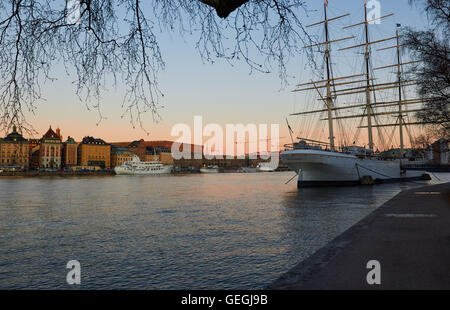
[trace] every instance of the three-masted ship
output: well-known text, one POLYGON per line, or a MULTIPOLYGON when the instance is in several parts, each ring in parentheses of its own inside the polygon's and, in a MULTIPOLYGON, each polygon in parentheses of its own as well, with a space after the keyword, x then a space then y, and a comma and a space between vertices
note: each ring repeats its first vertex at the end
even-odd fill
POLYGON ((415 61, 401 63, 401 45, 398 24, 396 33, 393 37, 370 41, 369 26, 377 20, 393 16, 390 14, 369 19, 366 0, 364 5, 365 13, 365 18, 363 22, 343 27, 344 30, 360 26, 364 27, 363 37, 364 43, 338 49, 339 52, 359 48, 364 50, 363 71, 351 75, 334 77, 331 59, 331 45, 337 42, 342 42, 356 37, 352 36, 330 40, 329 23, 349 15, 347 14, 331 18, 327 17, 328 0, 324 2, 324 20, 306 27, 324 26, 325 34, 325 41, 306 47, 311 48, 319 47, 324 54, 324 62, 325 73, 322 80, 303 83, 298 85, 294 92, 314 92, 318 95, 318 99, 323 105, 322 109, 309 110, 290 115, 295 116, 327 115, 320 121, 326 121, 328 126, 328 141, 324 142, 314 137, 298 138, 298 142, 294 142, 292 135, 293 131, 288 123, 293 145, 286 145, 286 150, 281 153, 282 162, 298 174, 298 186, 302 186, 360 184, 362 182, 390 181, 420 178, 421 174, 417 172, 413 175, 402 170, 401 163, 406 151, 404 141, 405 127, 423 123, 409 121, 408 115, 421 109, 407 109, 410 105, 423 103, 422 99, 412 99, 406 100, 403 95, 403 87, 415 85, 414 81, 403 78, 402 74, 404 65, 415 63, 415 61), (335 129, 341 120, 357 119, 361 120, 356 130, 367 130, 368 143, 364 146, 338 144, 335 135, 335 129), (375 150, 374 130, 389 128, 394 128, 399 138, 398 158, 382 159, 379 150, 375 150), (373 68, 371 58, 372 51, 371 47, 383 42, 397 42, 391 46, 381 48, 377 51, 396 49, 396 63, 381 67, 373 68), (375 70, 381 70, 391 68, 396 70, 396 76, 393 82, 380 83, 376 81, 374 74, 375 70), (378 100, 375 93, 388 90, 398 91, 392 100, 378 100), (361 100, 352 104, 337 102, 337 98, 341 99, 353 94, 361 94, 361 100), (387 117, 388 121, 382 124, 379 117, 387 117), (353 111, 352 115, 342 115, 341 112, 353 111), (360 114, 353 112, 358 109, 363 110, 360 114), (395 123, 391 121, 393 115, 397 119, 395 123))

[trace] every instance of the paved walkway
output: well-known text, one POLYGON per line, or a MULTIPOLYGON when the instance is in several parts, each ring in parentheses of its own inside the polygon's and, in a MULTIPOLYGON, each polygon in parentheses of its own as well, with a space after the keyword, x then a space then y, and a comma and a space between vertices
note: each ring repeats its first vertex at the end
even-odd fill
POLYGON ((450 289, 450 183, 409 190, 402 192, 307 259, 299 264, 269 286, 269 289, 427 289, 450 289), (365 267, 370 260, 378 260, 381 266, 380 270, 381 284, 369 285, 366 280, 367 274, 372 270, 365 267))

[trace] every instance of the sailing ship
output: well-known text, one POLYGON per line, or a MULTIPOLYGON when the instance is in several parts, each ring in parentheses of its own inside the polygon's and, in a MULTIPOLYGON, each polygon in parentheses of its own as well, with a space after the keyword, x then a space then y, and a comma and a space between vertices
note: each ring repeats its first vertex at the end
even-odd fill
MULTIPOLYGON (((379 152, 374 150, 377 146, 374 137, 374 129, 378 130, 389 127, 398 128, 400 143, 400 154, 405 154, 404 131, 406 127, 423 123, 408 121, 408 113, 418 112, 417 109, 407 109, 406 105, 418 104, 425 101, 421 99, 412 99, 406 100, 403 95, 403 87, 415 85, 414 81, 404 79, 402 75, 402 67, 408 64, 416 63, 416 61, 401 63, 401 49, 399 28, 397 24, 396 35, 392 37, 370 41, 369 30, 369 25, 377 20, 389 17, 394 14, 389 14, 369 20, 366 0, 364 7, 365 21, 342 28, 348 29, 360 26, 364 27, 364 43, 338 49, 338 51, 345 51, 358 48, 364 48, 363 72, 351 72, 357 74, 335 77, 331 60, 331 45, 335 43, 354 39, 354 36, 330 40, 329 23, 350 15, 346 14, 331 18, 327 17, 328 0, 324 2, 324 20, 305 27, 311 27, 323 25, 325 32, 325 41, 305 48, 319 48, 324 54, 324 65, 326 77, 319 81, 313 81, 299 84, 293 92, 302 92, 311 91, 319 95, 318 101, 324 105, 321 109, 308 110, 290 115, 299 117, 317 115, 327 115, 320 121, 327 121, 329 141, 323 142, 318 139, 302 138, 298 137, 298 142, 294 142, 292 129, 287 121, 292 141, 281 154, 282 162, 298 174, 298 187, 304 186, 361 184, 361 182, 392 181, 422 178, 422 173, 405 172, 401 166, 402 159, 383 160, 378 156, 379 152), (356 130, 367 129, 368 144, 364 146, 351 145, 342 143, 338 145, 335 131, 336 127, 343 128, 342 120, 361 119, 356 130), (395 45, 378 49, 379 51, 396 49, 397 63, 372 69, 372 52, 371 47, 381 42, 397 41, 395 45), (396 77, 393 82, 375 83, 375 71, 387 68, 396 68, 396 77), (388 88, 398 92, 395 99, 381 101, 377 100, 376 93, 387 90, 388 88), (354 94, 361 94, 358 103, 348 104, 340 100, 354 94), (341 115, 341 112, 347 113, 355 109, 363 109, 362 114, 341 115), (388 119, 384 124, 380 119, 394 116, 398 120, 394 124, 388 119), (360 84, 356 87, 342 88, 351 84, 360 84)), ((378 139, 382 138, 380 133, 378 139)))
POLYGON ((133 160, 125 162, 123 165, 114 167, 114 170, 117 175, 153 175, 170 174, 172 171, 172 165, 163 165, 160 161, 156 161, 144 162, 140 161, 139 157, 135 155, 133 158, 133 160))

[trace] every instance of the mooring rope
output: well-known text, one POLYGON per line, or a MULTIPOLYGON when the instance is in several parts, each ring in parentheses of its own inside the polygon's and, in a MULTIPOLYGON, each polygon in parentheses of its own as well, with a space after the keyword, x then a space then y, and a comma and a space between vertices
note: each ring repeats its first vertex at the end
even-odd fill
POLYGON ((430 172, 438 181, 442 181, 440 178, 435 175, 435 173, 431 172, 430 172))
POLYGON ((290 179, 288 179, 290 180, 286 182, 285 185, 286 185, 291 182, 294 178, 298 176, 299 174, 297 171, 295 176, 294 176, 290 179))
POLYGON ((362 179, 361 178, 359 170, 358 165, 359 164, 355 163, 356 171, 357 169, 358 179, 362 179))
POLYGON ((388 178, 395 179, 394 177, 383 174, 368 168, 360 165, 357 163, 355 164, 357 168, 358 174, 359 176, 359 171, 358 166, 365 169, 370 171, 372 172, 388 178))

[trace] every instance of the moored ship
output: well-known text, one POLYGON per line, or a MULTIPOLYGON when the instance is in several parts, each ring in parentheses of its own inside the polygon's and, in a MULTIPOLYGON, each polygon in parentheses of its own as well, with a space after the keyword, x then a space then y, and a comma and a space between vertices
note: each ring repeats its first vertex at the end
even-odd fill
POLYGON ((139 156, 134 156, 133 160, 124 163, 123 165, 115 167, 114 170, 117 175, 153 175, 170 174, 172 171, 172 165, 163 165, 161 162, 157 161, 144 162, 140 161, 139 156))
POLYGON ((305 148, 288 150, 282 153, 282 161, 298 174, 298 186, 321 186, 342 185, 359 184, 363 178, 369 178, 380 181, 393 181, 408 177, 420 177, 422 173, 411 173, 410 171, 408 176, 401 169, 400 160, 380 160, 376 158, 362 158, 357 155, 350 153, 336 152, 305 148))
POLYGON ((293 132, 288 123, 292 141, 281 154, 282 162, 297 173, 299 186, 338 185, 369 183, 380 181, 393 181, 419 179, 423 176, 421 172, 404 172, 401 167, 405 152, 404 130, 411 136, 408 126, 424 124, 408 120, 408 113, 415 113, 421 109, 406 109, 410 105, 424 103, 422 98, 405 100, 404 87, 415 85, 414 81, 403 79, 402 67, 415 61, 401 62, 399 26, 397 25, 396 36, 372 41, 369 37, 369 25, 377 20, 389 17, 394 14, 383 15, 369 21, 366 1, 364 7, 364 21, 353 25, 342 27, 342 30, 364 25, 365 43, 339 49, 338 51, 344 51, 356 48, 364 48, 363 72, 354 72, 347 76, 334 77, 331 58, 331 44, 356 38, 352 36, 330 40, 329 22, 348 16, 347 14, 327 19, 328 0, 324 2, 324 20, 308 26, 324 25, 325 41, 306 48, 318 48, 324 55, 325 76, 320 81, 301 83, 294 92, 312 91, 318 98, 313 100, 309 97, 310 104, 316 106, 317 102, 322 103, 324 108, 307 109, 299 113, 291 114, 291 116, 307 116, 311 119, 315 114, 322 118, 315 119, 316 124, 327 120, 328 142, 322 142, 319 138, 311 139, 299 137, 296 143, 292 137, 293 132), (396 49, 396 64, 372 68, 372 45, 396 39, 396 45, 382 48, 377 51, 396 49), (387 143, 383 139, 382 128, 398 127, 400 154, 398 159, 382 160, 378 148, 392 142, 394 131, 387 143), (360 121, 354 131, 356 135, 362 128, 367 129, 368 143, 363 147, 356 145, 356 140, 351 146, 346 136, 350 130, 345 128, 344 120, 359 119, 360 121), (375 84, 374 70, 382 70, 388 68, 396 68, 396 78, 391 82, 375 84), (339 99, 352 95, 357 103, 349 104, 339 99), (362 109, 362 113, 347 115, 342 114, 355 109, 362 109), (390 100, 378 100, 390 95, 395 97, 390 100), (385 93, 390 89, 394 90, 394 94, 385 93), (358 84, 347 88, 342 87, 350 84, 358 84), (340 130, 340 137, 336 135, 336 129, 340 130), (392 123, 392 116, 396 117, 396 122, 392 123), (375 140, 375 129, 378 136, 378 141, 375 140))

